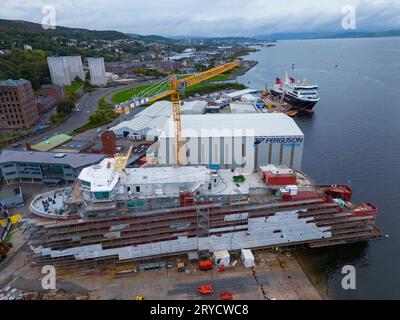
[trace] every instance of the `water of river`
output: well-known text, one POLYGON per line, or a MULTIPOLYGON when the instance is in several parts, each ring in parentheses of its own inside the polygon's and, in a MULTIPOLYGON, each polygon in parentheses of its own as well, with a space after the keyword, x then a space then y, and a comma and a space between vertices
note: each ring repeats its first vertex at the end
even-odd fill
POLYGON ((320 87, 320 101, 315 107, 316 114, 312 117, 299 117, 294 119, 305 134, 303 170, 319 183, 349 183, 353 189, 353 202, 372 201, 380 208, 377 224, 389 237, 383 240, 377 240, 362 244, 353 244, 304 252, 303 257, 307 264, 313 277, 318 281, 327 282, 327 293, 330 298, 355 299, 400 299, 400 38, 373 38, 371 39, 348 39, 280 41, 276 47, 264 48, 245 58, 257 60, 259 64, 243 76, 239 77, 237 81, 257 89, 263 89, 266 82, 271 86, 276 76, 283 78, 286 71, 296 79, 306 78, 309 83, 317 83, 320 87), (341 286, 342 274, 342 267, 348 264, 356 267, 356 290, 343 290, 341 286))

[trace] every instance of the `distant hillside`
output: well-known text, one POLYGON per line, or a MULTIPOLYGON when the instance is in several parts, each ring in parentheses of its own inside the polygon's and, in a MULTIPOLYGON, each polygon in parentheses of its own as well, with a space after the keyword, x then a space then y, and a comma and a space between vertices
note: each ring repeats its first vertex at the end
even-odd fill
POLYGON ((238 42, 251 42, 256 40, 256 39, 248 37, 236 37, 232 36, 220 37, 215 37, 195 36, 173 36, 170 38, 177 40, 189 40, 189 39, 198 41, 213 42, 229 42, 233 43, 238 42))
POLYGON ((143 35, 127 33, 126 35, 133 39, 138 40, 145 41, 164 42, 171 42, 175 40, 173 40, 165 37, 154 35, 143 35))
POLYGON ((107 40, 128 39, 129 37, 123 33, 116 31, 99 31, 77 28, 70 28, 58 26, 54 30, 52 29, 44 30, 40 24, 24 21, 10 20, 6 20, 0 19, 0 39, 7 41, 21 42, 22 41, 29 42, 29 39, 34 42, 37 38, 46 37, 46 38, 59 37, 84 41, 93 40, 107 40))
POLYGON ((332 32, 319 32, 297 33, 276 33, 268 35, 258 35, 254 36, 255 39, 262 40, 280 40, 313 39, 323 39, 346 38, 361 38, 384 37, 400 37, 400 30, 389 30, 387 31, 354 31, 332 32))

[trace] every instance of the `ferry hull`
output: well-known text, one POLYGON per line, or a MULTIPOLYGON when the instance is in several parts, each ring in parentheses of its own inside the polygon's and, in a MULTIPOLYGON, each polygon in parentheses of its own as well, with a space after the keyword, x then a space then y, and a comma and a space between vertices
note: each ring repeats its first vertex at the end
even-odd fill
MULTIPOLYGON (((291 96, 292 95, 286 94, 283 100, 291 105, 295 109, 301 111, 310 112, 314 112, 313 107, 314 109, 314 107, 318 101, 308 101, 299 99, 291 96)), ((273 95, 280 98, 283 94, 274 90, 271 90, 272 95, 273 95)))

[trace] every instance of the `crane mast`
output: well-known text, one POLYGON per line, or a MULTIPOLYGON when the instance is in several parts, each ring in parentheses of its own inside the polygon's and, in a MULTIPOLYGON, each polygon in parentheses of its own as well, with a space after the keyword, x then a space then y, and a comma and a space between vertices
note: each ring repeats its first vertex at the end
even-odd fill
POLYGON ((235 61, 226 64, 191 76, 183 79, 177 79, 175 75, 170 79, 172 107, 175 133, 175 146, 176 162, 178 165, 181 164, 179 158, 179 153, 180 149, 183 144, 182 137, 181 112, 180 111, 180 93, 185 91, 184 90, 188 87, 204 81, 237 67, 241 63, 239 61, 235 61))
MULTIPOLYGON (((158 94, 152 97, 148 98, 147 102, 151 103, 157 100, 171 95, 173 119, 174 123, 175 141, 176 159, 176 163, 180 165, 179 156, 179 150, 183 144, 182 137, 180 103, 180 95, 184 93, 185 89, 190 86, 200 83, 218 75, 226 72, 240 65, 239 61, 235 60, 235 61, 225 64, 185 78, 179 79, 174 75, 170 78, 169 82, 171 90, 166 91, 158 94)), ((121 113, 129 111, 129 107, 128 110, 121 109, 115 112, 121 113)))

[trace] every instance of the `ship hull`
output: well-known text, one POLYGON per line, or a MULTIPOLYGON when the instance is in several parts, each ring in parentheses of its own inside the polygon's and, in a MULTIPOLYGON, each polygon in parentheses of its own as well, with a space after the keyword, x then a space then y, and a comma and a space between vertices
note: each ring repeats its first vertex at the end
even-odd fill
POLYGON ((360 241, 371 237, 369 221, 374 220, 375 214, 359 217, 355 221, 335 203, 326 203, 324 198, 316 198, 281 203, 277 208, 271 204, 247 204, 223 207, 216 203, 171 209, 169 214, 162 214, 163 209, 150 213, 131 214, 99 220, 86 220, 83 225, 81 220, 71 221, 62 229, 60 225, 48 226, 43 230, 40 226, 35 234, 51 233, 50 238, 41 239, 37 242, 35 251, 38 255, 34 261, 39 264, 51 264, 63 268, 75 267, 100 261, 120 263, 172 255, 177 255, 191 251, 199 251, 212 252, 220 250, 238 250, 244 248, 254 249, 267 247, 301 245, 316 246, 344 243, 353 240, 360 241), (82 239, 82 233, 91 235, 82 239), (64 240, 60 240, 59 235, 63 235, 64 240), (80 239, 74 243, 70 239, 80 239), (347 234, 350 227, 352 234, 347 234))
MULTIPOLYGON (((313 107, 314 109, 314 107, 318 101, 319 100, 313 101, 307 100, 303 100, 286 93, 283 100, 291 105, 295 109, 301 111, 310 112, 314 112, 313 107)), ((282 94, 281 92, 276 91, 272 89, 271 92, 274 96, 281 98, 282 94)))

